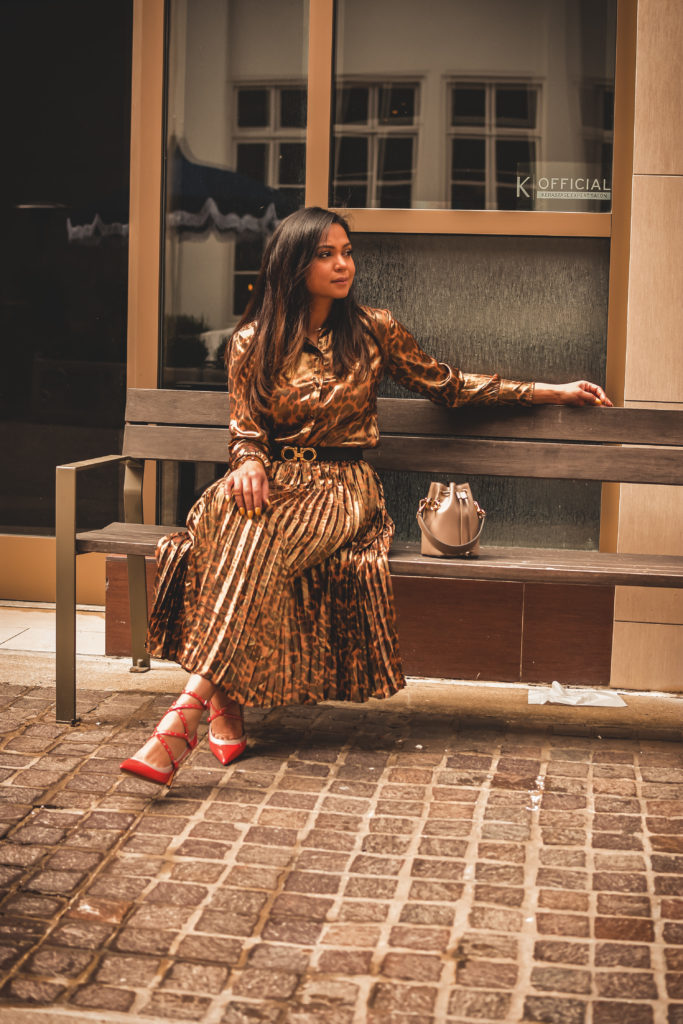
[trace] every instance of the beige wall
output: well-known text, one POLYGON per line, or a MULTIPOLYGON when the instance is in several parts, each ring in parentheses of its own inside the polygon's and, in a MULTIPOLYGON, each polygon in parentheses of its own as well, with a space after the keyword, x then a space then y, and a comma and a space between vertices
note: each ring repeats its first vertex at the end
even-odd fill
MULTIPOLYGON (((683 140, 680 129, 683 112, 683 79, 680 74, 680 56, 683 51, 683 4, 678 0, 638 0, 634 156, 624 399, 628 407, 683 408, 683 350, 680 327, 683 317, 683 140)), ((683 691, 683 593, 618 587, 615 611, 612 686, 683 691)), ((619 518, 618 550, 683 554, 683 495, 680 488, 621 487, 619 518)))

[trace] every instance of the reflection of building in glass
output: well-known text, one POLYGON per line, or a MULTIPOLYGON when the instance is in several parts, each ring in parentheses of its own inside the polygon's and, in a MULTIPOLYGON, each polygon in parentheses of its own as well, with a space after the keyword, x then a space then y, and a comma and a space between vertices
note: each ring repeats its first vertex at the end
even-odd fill
POLYGON ((341 83, 337 90, 333 177, 333 195, 335 205, 350 207, 406 208, 411 206, 417 149, 417 132, 419 89, 417 82, 364 83, 341 83))
POLYGON ((451 83, 449 88, 450 186, 449 205, 456 209, 512 209, 529 208, 530 201, 521 204, 516 195, 516 177, 518 166, 533 166, 540 156, 539 107, 540 87, 522 82, 482 82, 465 80, 451 83))
MULTIPOLYGON (((335 7, 335 47, 329 70, 333 81, 331 140, 316 141, 317 151, 330 141, 330 203, 345 208, 559 210, 572 211, 609 209, 609 200, 538 198, 517 188, 517 172, 578 177, 590 172, 610 180, 616 0, 477 0, 427 0, 424 11, 396 0, 337 0, 335 7)), ((170 5, 168 136, 180 144, 189 161, 212 170, 234 172, 252 193, 264 189, 263 211, 274 202, 279 216, 303 203, 306 150, 306 90, 308 25, 304 0, 174 0, 170 5)), ((246 306, 260 260, 263 238, 222 229, 215 219, 204 228, 179 234, 167 217, 165 311, 168 316, 191 315, 208 323, 214 332, 228 332, 246 306)))
MULTIPOLYGON (((534 198, 519 193, 515 185, 519 170, 536 173, 540 162, 563 167, 566 173, 581 175, 589 167, 611 182, 610 142, 616 37, 616 0, 477 0, 430 0, 421 8, 394 0, 337 0, 335 67, 337 94, 331 200, 347 206, 527 210, 537 208, 534 198), (354 83, 407 83, 419 81, 419 105, 412 122, 400 129, 415 140, 390 154, 372 153, 372 110, 366 122, 350 121, 344 99, 354 83), (386 191, 373 176, 388 173, 393 176, 392 189, 386 191)), ((597 212, 597 205, 578 198, 543 201, 542 209, 597 212)))
MULTIPOLYGON (((278 190, 288 213, 304 205, 305 165, 305 136, 307 105, 306 85, 289 82, 257 85, 253 83, 235 87, 235 106, 234 165, 239 174, 278 190)), ((247 305, 262 257, 263 239, 237 239, 235 247, 235 260, 232 311, 235 317, 240 316, 247 305)))
POLYGON ((586 162, 593 165, 598 169, 601 178, 611 179, 613 156, 614 113, 614 81, 604 81, 587 82, 582 91, 582 120, 584 127, 586 162))

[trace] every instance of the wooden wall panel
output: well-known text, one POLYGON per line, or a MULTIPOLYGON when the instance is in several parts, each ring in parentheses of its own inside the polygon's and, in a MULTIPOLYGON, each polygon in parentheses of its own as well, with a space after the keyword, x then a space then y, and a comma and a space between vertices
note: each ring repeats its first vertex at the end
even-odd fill
POLYGON ((545 584, 527 584, 525 588, 523 637, 522 680, 526 682, 550 682, 557 679, 561 684, 608 685, 610 678, 614 589, 607 587, 580 587, 545 584))
POLYGON ((403 666, 406 674, 443 678, 517 681, 520 676, 520 650, 523 585, 515 583, 497 583, 422 578, 401 576, 393 579, 403 666))
MULTIPOLYGON (((569 587, 439 579, 399 576, 393 578, 401 651, 405 674, 448 679, 476 679, 509 682, 559 679, 563 682, 594 684, 609 683, 612 628, 612 589, 596 587, 569 587)), ((106 654, 123 656, 130 655, 130 641, 126 563, 124 556, 107 557, 106 654)), ((148 598, 152 600, 155 569, 153 558, 147 560, 148 598)))
POLYGON ((638 174, 683 174, 683 135, 680 130, 683 119, 683 76, 680 69, 680 61, 683 50, 683 5, 680 0, 638 0, 637 33, 637 74, 636 78, 634 172, 638 174))
MULTIPOLYGON (((127 561, 125 556, 107 556, 106 561, 105 647, 105 654, 109 656, 131 656, 130 622, 128 594, 127 561)), ((146 564, 148 607, 151 607, 156 570, 155 559, 147 557, 146 564)))
POLYGON ((660 403, 683 403, 683 350, 680 339, 680 325, 683 318, 683 232, 679 229, 683 219, 683 177, 635 176, 633 181, 630 272, 628 306, 628 333, 626 363, 625 398, 629 401, 660 403))
POLYGON ((633 622, 616 622, 614 626, 614 640, 612 666, 612 686, 641 690, 657 690, 671 692, 683 692, 683 625, 633 622))

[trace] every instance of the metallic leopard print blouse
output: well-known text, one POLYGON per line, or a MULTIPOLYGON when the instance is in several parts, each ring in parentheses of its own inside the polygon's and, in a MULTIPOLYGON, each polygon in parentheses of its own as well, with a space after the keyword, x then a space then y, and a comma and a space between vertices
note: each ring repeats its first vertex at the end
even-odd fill
POLYGON ((269 444, 344 446, 373 448, 378 446, 377 393, 381 379, 387 373, 403 386, 435 402, 451 407, 473 404, 532 404, 534 384, 501 379, 498 375, 468 374, 437 360, 422 350, 413 336, 386 310, 365 308, 372 318, 375 338, 371 351, 371 373, 363 380, 357 380, 352 371, 343 377, 336 376, 333 367, 331 334, 324 335, 314 343, 306 341, 298 366, 276 385, 271 413, 267 420, 255 417, 246 400, 248 373, 243 361, 254 334, 253 324, 243 328, 233 339, 228 375, 230 395, 230 464, 232 469, 247 458, 259 458, 269 467, 269 444))

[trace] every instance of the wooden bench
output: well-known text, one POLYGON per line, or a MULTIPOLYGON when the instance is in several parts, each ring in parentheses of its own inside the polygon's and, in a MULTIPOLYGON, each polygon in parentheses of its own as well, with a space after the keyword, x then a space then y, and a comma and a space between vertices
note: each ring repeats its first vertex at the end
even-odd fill
MULTIPOLYGON (((683 484, 683 411, 560 407, 495 407, 448 410, 421 399, 379 399, 381 447, 367 456, 376 468, 426 472, 464 479, 474 474, 656 484, 683 484)), ((144 647, 147 618, 144 556, 153 554, 158 538, 177 527, 142 524, 142 490, 145 459, 225 463, 229 438, 227 394, 213 392, 132 389, 128 391, 123 453, 57 467, 57 490, 57 721, 72 722, 76 720, 75 563, 77 554, 93 552, 127 555, 133 670, 146 671, 150 665, 144 647), (124 522, 113 522, 101 529, 77 532, 77 480, 82 472, 117 461, 124 464, 124 522)), ((683 587, 683 557, 576 550, 486 547, 477 559, 423 559, 416 543, 395 543, 389 562, 393 575, 502 581, 670 587, 683 587)))

